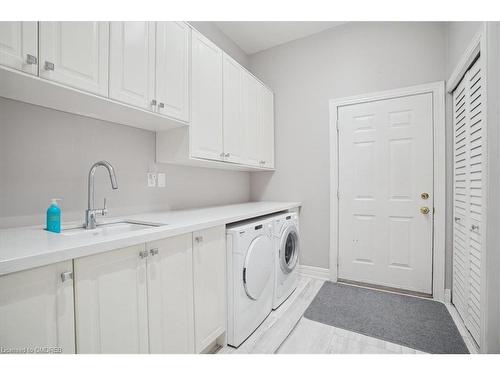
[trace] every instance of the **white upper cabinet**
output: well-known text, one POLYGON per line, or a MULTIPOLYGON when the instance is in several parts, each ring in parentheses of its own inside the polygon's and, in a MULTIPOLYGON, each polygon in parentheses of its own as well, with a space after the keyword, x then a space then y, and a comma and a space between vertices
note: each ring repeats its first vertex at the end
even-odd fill
POLYGON ((9 22, 0 22, 0 64, 35 75, 38 75, 38 59, 37 22, 9 22))
POLYGON ((40 22, 40 42, 39 49, 40 53, 39 72, 41 77, 61 83, 68 86, 108 97, 108 68, 109 46, 109 22, 40 22))
POLYGON ((252 77, 249 73, 244 72, 242 81, 243 87, 243 116, 245 140, 246 163, 250 165, 262 167, 262 147, 260 143, 261 133, 261 112, 262 105, 260 83, 252 77))
POLYGON ((24 348, 35 350, 39 348, 61 348, 63 353, 75 353, 73 294, 72 261, 63 262, 6 275, 0 277, 0 347, 7 349, 20 349, 24 348))
POLYGON ((261 152, 262 158, 261 163, 264 168, 274 168, 274 94, 267 87, 261 86, 262 113, 261 116, 261 140, 260 144, 262 148, 261 152))
POLYGON ((155 22, 133 22, 111 22, 110 31, 110 55, 109 78, 109 97, 116 100, 132 105, 146 109, 154 110, 155 108, 152 103, 155 87, 155 22))
POLYGON ((189 122, 189 48, 191 31, 188 25, 182 22, 156 22, 156 99, 158 108, 158 112, 179 120, 189 122))
POLYGON ((199 33, 193 30, 192 36, 192 114, 190 130, 191 150, 191 156, 194 157, 215 160, 223 160, 223 137, 222 98, 222 51, 214 44, 199 33))
POLYGON ((184 353, 194 353, 194 329, 192 251, 192 235, 191 233, 153 242, 146 244, 149 255, 147 259, 149 331, 149 345, 151 353, 165 354, 184 353))
POLYGON ((245 164, 245 130, 242 113, 242 77, 244 73, 240 65, 224 53, 223 64, 223 126, 224 156, 225 160, 231 162, 245 164))
POLYGON ((221 335, 226 331, 226 257, 225 226, 218 226, 193 233, 193 263, 194 285, 195 327, 195 334, 196 352, 202 352, 221 335))
POLYGON ((148 306, 146 278, 146 256, 144 244, 134 246, 74 260, 75 281, 76 340, 78 353, 118 353, 123 354, 148 353, 148 306))

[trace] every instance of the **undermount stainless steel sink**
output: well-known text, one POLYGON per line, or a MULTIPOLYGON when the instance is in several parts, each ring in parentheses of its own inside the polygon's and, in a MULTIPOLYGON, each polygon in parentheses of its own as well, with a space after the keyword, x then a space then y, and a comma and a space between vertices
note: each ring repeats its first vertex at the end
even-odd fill
POLYGON ((61 232, 62 235, 67 236, 105 236, 121 234, 156 227, 164 226, 169 224, 153 223, 136 221, 126 220, 121 221, 98 224, 95 229, 87 229, 83 226, 64 228, 61 232))

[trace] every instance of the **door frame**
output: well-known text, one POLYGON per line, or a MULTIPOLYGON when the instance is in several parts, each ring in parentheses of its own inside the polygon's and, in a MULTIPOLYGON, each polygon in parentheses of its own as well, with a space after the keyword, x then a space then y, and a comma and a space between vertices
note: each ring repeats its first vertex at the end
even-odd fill
POLYGON ((433 174, 434 211, 433 220, 433 242, 432 291, 433 299, 444 302, 445 288, 445 240, 446 196, 446 151, 445 128, 445 81, 440 81, 420 85, 329 100, 330 118, 330 246, 330 280, 336 282, 338 278, 339 199, 338 191, 339 181, 338 129, 337 125, 338 111, 340 107, 374 101, 428 93, 433 95, 433 159, 434 163, 433 174))

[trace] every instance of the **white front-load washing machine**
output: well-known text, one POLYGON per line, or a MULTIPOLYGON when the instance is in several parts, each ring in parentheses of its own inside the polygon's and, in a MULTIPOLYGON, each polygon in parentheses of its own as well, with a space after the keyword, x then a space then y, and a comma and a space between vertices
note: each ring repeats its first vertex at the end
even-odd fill
POLYGON ((294 212, 275 216, 273 219, 273 227, 275 246, 275 279, 273 303, 273 309, 277 309, 292 293, 297 287, 299 275, 299 253, 300 243, 298 214, 294 212))
POLYGON ((251 335, 265 319, 272 310, 273 301, 275 262, 275 255, 273 231, 273 220, 269 218, 264 218, 231 225, 227 227, 227 254, 228 318, 227 337, 228 345, 237 347, 251 335))

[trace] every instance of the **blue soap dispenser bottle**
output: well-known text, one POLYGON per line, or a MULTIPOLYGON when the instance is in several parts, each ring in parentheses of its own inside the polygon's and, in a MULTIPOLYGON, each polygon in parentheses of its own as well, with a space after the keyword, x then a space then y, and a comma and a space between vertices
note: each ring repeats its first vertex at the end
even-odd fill
POLYGON ((47 231, 53 232, 56 233, 60 233, 61 229, 61 210, 57 202, 61 199, 52 199, 49 207, 47 210, 46 223, 46 227, 47 231))

